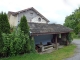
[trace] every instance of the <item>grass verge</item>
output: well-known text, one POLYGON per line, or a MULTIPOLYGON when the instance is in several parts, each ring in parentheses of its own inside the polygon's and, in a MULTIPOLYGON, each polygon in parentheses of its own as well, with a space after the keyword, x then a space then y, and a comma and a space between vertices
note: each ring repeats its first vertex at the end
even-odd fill
POLYGON ((72 44, 68 46, 65 46, 65 47, 52 52, 52 53, 41 54, 35 53, 37 54, 30 53, 32 54, 25 54, 20 56, 19 54, 19 56, 15 56, 6 58, 0 58, 0 60, 61 60, 65 58, 70 57, 74 54, 74 51, 76 47, 76 46, 72 44))

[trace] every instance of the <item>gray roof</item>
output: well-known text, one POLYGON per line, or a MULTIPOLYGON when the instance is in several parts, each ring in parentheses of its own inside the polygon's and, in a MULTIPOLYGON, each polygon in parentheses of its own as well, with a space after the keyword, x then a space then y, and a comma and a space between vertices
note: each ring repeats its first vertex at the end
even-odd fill
POLYGON ((20 13, 30 10, 33 10, 35 12, 44 19, 48 22, 50 21, 46 18, 35 9, 32 7, 30 8, 29 8, 16 12, 9 11, 8 13, 9 17, 11 13, 14 17, 15 16, 20 13))
POLYGON ((52 34, 56 34, 63 33, 67 33, 72 31, 72 29, 59 24, 50 24, 38 23, 29 23, 31 33, 34 34, 46 34, 44 33, 52 34))

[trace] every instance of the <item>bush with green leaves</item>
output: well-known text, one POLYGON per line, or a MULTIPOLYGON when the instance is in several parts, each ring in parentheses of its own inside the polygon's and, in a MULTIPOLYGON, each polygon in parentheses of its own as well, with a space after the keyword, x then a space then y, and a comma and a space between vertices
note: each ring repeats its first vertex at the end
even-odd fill
MULTIPOLYGON (((25 16, 24 15, 21 19, 21 21, 19 25, 19 27, 13 29, 13 30, 10 34, 9 31, 10 33, 9 29, 9 25, 7 23, 7 26, 5 22, 4 25, 5 26, 6 25, 5 29, 3 32, 1 29, 0 34, 0 42, 1 40, 0 47, 0 52, 1 56, 0 57, 3 56, 7 57, 8 56, 14 56, 20 54, 28 53, 33 52, 35 52, 35 47, 33 38, 30 38, 29 27, 25 16), (6 29, 6 27, 7 27, 7 28, 6 29), (1 33, 2 33, 2 34, 1 35, 1 33)), ((5 17, 4 19, 8 19, 7 18, 6 14, 1 13, 3 14, 1 15, 0 13, 0 19, 2 19, 2 17, 6 16, 5 17), (3 15, 4 15, 5 16, 3 16, 3 15)), ((0 23, 3 22, 2 23, 5 21, 1 20, 0 23)), ((0 24, 0 28, 2 28, 2 25, 0 24)), ((7 21, 6 20, 6 22, 7 22, 7 21)))
POLYGON ((67 37, 68 42, 71 43, 73 39, 72 34, 73 33, 68 33, 66 39, 67 37))
POLYGON ((20 29, 17 29, 17 32, 15 29, 11 34, 7 34, 3 33, 2 36, 3 34, 3 39, 4 43, 3 52, 5 56, 10 56, 20 54, 29 53, 31 50, 31 46, 29 41, 29 37, 26 33, 25 35, 23 31, 22 33, 20 29))
POLYGON ((31 51, 32 53, 36 53, 35 47, 35 43, 33 37, 30 38, 31 42, 30 41, 31 45, 31 51))

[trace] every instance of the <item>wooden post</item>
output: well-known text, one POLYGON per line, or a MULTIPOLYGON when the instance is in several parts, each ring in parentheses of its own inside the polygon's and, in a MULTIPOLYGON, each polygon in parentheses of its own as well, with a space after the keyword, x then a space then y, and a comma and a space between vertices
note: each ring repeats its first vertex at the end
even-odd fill
POLYGON ((53 43, 55 43, 55 40, 54 42, 55 38, 53 37, 55 37, 54 33, 51 41, 53 43))
POLYGON ((69 43, 67 39, 67 37, 69 33, 66 33, 66 45, 69 45, 69 43))
POLYGON ((57 40, 57 36, 56 34, 55 39, 56 51, 58 49, 57 40))

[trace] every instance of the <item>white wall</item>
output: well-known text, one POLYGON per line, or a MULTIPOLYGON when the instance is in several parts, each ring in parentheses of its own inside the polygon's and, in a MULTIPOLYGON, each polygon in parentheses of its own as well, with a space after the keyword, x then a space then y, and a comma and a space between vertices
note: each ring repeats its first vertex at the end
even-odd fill
POLYGON ((31 10, 29 10, 18 14, 18 20, 19 22, 21 18, 24 14, 25 16, 26 17, 28 22, 32 22, 39 23, 49 23, 47 21, 40 16, 39 17, 39 13, 38 15, 35 11, 31 10), (38 21, 38 18, 41 18, 41 21, 38 21), (33 15, 29 14, 32 13, 33 13, 33 15))
POLYGON ((13 26, 17 26, 18 22, 18 16, 16 16, 10 15, 9 20, 9 21, 11 28, 13 26))
POLYGON ((31 22, 40 23, 47 23, 44 19, 39 16, 34 17, 31 21, 31 22), (41 18, 41 21, 38 20, 38 18, 41 18))
POLYGON ((30 10, 28 10, 20 13, 16 16, 10 15, 9 22, 11 27, 12 26, 17 26, 20 22, 21 17, 24 15, 26 16, 28 22, 41 23, 49 23, 35 12, 36 11, 30 10), (38 18, 41 18, 41 21, 38 20, 38 18), (33 15, 29 14, 32 13, 33 13, 33 15))

